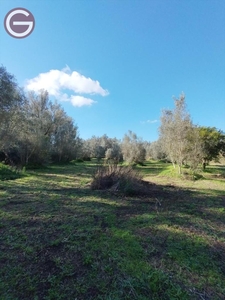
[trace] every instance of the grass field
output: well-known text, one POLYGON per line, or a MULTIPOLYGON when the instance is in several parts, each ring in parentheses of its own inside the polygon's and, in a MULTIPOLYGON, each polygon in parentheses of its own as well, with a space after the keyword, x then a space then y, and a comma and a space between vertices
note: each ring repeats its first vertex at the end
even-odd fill
POLYGON ((113 300, 138 299, 142 300, 157 299, 213 299, 225 299, 225 168, 221 166, 210 166, 203 175, 202 179, 194 181, 171 176, 171 165, 159 162, 148 162, 145 166, 137 168, 143 173, 145 181, 152 182, 150 197, 127 197, 106 191, 94 191, 90 189, 91 175, 95 167, 94 161, 64 165, 56 165, 41 169, 27 171, 20 179, 0 181, 0 300, 33 299, 57 300, 61 299, 86 300, 92 299, 113 300))

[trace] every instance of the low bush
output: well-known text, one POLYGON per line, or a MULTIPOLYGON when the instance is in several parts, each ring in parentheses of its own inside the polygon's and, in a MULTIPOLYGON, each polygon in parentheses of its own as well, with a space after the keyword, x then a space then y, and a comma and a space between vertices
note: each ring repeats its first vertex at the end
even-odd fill
POLYGON ((147 189, 143 181, 142 182, 142 177, 138 171, 134 170, 131 166, 126 166, 110 165, 108 166, 101 166, 97 168, 93 175, 93 179, 91 183, 91 188, 94 190, 108 190, 121 192, 125 195, 142 195, 147 193, 147 189))
POLYGON ((26 172, 22 170, 22 172, 18 170, 17 169, 4 164, 0 163, 0 180, 2 181, 7 180, 11 180, 19 178, 26 172))

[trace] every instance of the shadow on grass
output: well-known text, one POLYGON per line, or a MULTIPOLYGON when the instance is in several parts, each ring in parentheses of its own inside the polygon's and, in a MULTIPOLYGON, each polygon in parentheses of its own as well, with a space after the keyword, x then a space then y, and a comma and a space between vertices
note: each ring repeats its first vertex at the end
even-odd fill
POLYGON ((92 170, 94 171, 96 167, 95 165, 91 165, 84 163, 80 163, 75 165, 73 164, 63 164, 55 165, 57 164, 51 165, 50 165, 46 168, 34 170, 29 170, 28 172, 32 174, 42 175, 44 174, 53 173, 56 175, 61 174, 65 175, 68 174, 75 175, 80 173, 84 175, 90 175, 91 172, 92 174, 92 170))

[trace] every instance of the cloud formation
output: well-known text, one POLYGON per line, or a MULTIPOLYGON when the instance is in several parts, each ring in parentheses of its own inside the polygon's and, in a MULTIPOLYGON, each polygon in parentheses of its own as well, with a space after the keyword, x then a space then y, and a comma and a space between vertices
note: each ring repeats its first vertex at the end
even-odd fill
POLYGON ((149 120, 145 121, 141 121, 140 123, 143 124, 147 124, 145 123, 151 124, 156 123, 159 121, 157 120, 149 120))
POLYGON ((106 96, 110 93, 101 87, 99 81, 93 80, 90 78, 86 77, 79 73, 75 71, 72 72, 68 66, 61 70, 51 70, 45 73, 41 73, 36 77, 27 81, 25 86, 26 90, 38 92, 41 88, 47 90, 50 96, 53 96, 59 100, 64 101, 69 101, 75 106, 79 107, 87 105, 89 106, 97 102, 93 100, 85 97, 80 94, 98 95, 106 96), (73 94, 70 94, 64 91, 67 90, 73 94))

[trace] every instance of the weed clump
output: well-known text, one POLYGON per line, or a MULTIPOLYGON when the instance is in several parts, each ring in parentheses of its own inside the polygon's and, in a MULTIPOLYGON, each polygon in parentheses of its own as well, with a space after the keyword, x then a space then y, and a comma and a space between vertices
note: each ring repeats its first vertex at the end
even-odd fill
POLYGON ((0 181, 9 180, 13 180, 19 178, 25 174, 25 169, 22 170, 22 172, 15 168, 9 166, 2 163, 0 163, 0 181))
POLYGON ((101 166, 97 168, 93 175, 93 179, 91 183, 91 189, 96 190, 108 190, 116 192, 120 192, 126 195, 132 196, 135 195, 143 195, 147 193, 147 188, 143 181, 140 173, 132 168, 131 166, 126 166, 111 165, 107 166, 101 166))

